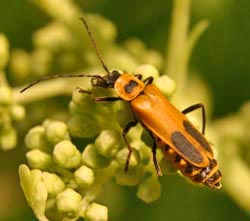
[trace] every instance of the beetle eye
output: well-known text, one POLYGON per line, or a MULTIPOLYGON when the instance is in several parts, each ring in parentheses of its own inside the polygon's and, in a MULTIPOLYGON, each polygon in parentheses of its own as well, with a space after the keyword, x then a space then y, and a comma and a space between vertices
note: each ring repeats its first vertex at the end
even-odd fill
POLYGON ((113 70, 111 73, 111 78, 117 80, 118 76, 119 78, 121 74, 118 70, 113 70))

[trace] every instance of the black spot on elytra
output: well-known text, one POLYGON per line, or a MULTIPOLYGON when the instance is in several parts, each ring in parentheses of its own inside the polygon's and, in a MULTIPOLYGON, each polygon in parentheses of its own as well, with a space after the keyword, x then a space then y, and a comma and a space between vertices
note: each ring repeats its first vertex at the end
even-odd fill
POLYGON ((178 131, 177 131, 173 133, 172 132, 171 139, 173 143, 176 148, 177 149, 190 160, 198 164, 202 163, 203 162, 203 158, 198 150, 187 140, 183 134, 178 131))
POLYGON ((191 124, 187 121, 183 121, 183 125, 185 129, 187 132, 188 133, 198 142, 201 146, 202 147, 207 151, 211 153, 212 153, 212 150, 209 144, 206 140, 197 129, 192 126, 192 124, 191 124))

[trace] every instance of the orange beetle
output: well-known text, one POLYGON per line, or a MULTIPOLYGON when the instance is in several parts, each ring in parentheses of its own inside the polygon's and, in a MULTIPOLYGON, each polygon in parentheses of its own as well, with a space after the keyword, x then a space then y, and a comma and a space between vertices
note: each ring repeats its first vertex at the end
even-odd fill
POLYGON ((128 101, 134 115, 134 121, 128 123, 123 132, 123 137, 129 151, 124 172, 128 171, 129 162, 132 151, 132 148, 127 140, 126 136, 130 129, 140 122, 143 126, 150 134, 154 140, 152 150, 154 163, 158 176, 162 175, 156 156, 156 148, 159 147, 176 168, 180 170, 183 175, 190 178, 194 182, 203 184, 209 187, 218 189, 221 188, 221 174, 218 168, 218 163, 214 158, 213 151, 210 145, 204 137, 205 127, 205 107, 201 104, 196 104, 189 107, 181 112, 172 105, 156 86, 152 84, 154 77, 150 77, 142 81, 142 75, 132 75, 114 70, 110 72, 104 63, 98 51, 94 40, 85 20, 81 18, 96 51, 96 53, 103 67, 107 74, 103 76, 97 75, 86 75, 82 74, 76 75, 61 75, 47 76, 34 82, 22 90, 22 92, 41 81, 53 78, 62 77, 90 77, 93 86, 108 88, 113 88, 119 97, 96 97, 90 92, 80 88, 78 92, 91 94, 93 98, 96 102, 105 101, 110 101, 123 100, 128 101), (198 131, 187 118, 185 115, 186 114, 201 107, 203 123, 202 132, 198 131))

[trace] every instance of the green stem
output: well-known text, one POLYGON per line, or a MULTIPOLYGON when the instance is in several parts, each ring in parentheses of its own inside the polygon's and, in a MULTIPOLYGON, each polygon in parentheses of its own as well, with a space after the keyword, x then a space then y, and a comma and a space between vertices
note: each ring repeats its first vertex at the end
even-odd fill
POLYGON ((80 216, 84 217, 84 213, 90 203, 95 200, 99 193, 102 189, 102 186, 110 180, 111 180, 114 175, 117 168, 118 168, 118 164, 114 162, 112 162, 109 166, 96 172, 96 179, 94 183, 90 189, 86 192, 85 196, 82 201, 80 210, 81 212, 80 216))
POLYGON ((190 4, 191 0, 174 0, 174 3, 172 17, 171 26, 168 44, 166 63, 166 67, 165 68, 166 72, 172 79, 176 80, 181 78, 180 75, 183 74, 177 72, 179 68, 178 68, 180 61, 180 57, 185 46, 187 37, 189 22, 189 14, 190 4))
POLYGON ((188 37, 186 44, 181 53, 178 67, 176 67, 176 73, 180 73, 176 76, 176 80, 178 83, 178 92, 182 93, 184 92, 187 80, 188 67, 189 61, 190 60, 193 49, 199 39, 201 35, 207 28, 209 24, 210 23, 206 20, 202 20, 204 21, 200 21, 192 30, 188 37))

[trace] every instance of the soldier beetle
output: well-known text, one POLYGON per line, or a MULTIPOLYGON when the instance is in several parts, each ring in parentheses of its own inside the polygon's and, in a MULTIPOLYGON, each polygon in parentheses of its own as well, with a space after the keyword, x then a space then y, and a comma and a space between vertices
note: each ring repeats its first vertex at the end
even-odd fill
POLYGON ((116 91, 117 97, 96 97, 92 92, 79 88, 78 89, 80 93, 86 93, 91 95, 96 102, 111 102, 119 100, 123 100, 129 102, 132 111, 134 116, 134 120, 128 123, 123 130, 123 137, 129 152, 127 158, 124 172, 128 171, 132 149, 127 139, 126 135, 132 127, 136 126, 138 122, 149 132, 153 140, 152 152, 154 165, 157 173, 160 177, 162 173, 156 157, 156 151, 157 147, 161 149, 163 153, 184 176, 188 177, 194 182, 203 184, 209 187, 218 189, 221 188, 221 174, 218 168, 218 164, 214 157, 211 146, 204 136, 206 120, 204 105, 200 103, 190 106, 181 112, 172 105, 156 86, 152 84, 154 77, 149 77, 142 81, 142 74, 133 75, 126 73, 122 73, 117 70, 109 71, 102 58, 98 50, 89 28, 85 20, 80 18, 84 25, 95 50, 99 60, 107 74, 103 76, 97 75, 86 75, 82 74, 74 75, 60 75, 46 76, 32 83, 22 90, 21 93, 39 82, 53 78, 64 77, 87 77, 91 78, 91 82, 93 87, 112 88, 116 91), (202 131, 200 132, 195 128, 185 115, 197 109, 201 109, 202 113, 202 131))

